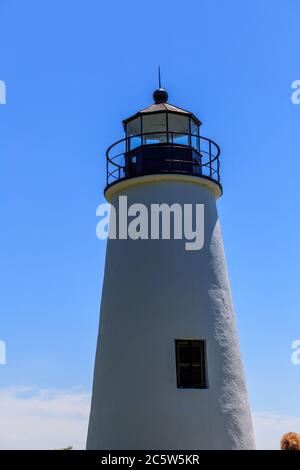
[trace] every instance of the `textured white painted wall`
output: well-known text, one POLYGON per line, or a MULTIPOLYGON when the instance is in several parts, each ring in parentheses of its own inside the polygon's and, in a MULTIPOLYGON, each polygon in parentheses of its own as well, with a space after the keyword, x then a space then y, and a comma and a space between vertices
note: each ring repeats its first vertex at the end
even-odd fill
POLYGON ((87 444, 87 449, 253 449, 254 445, 252 426, 237 334, 220 228, 214 195, 211 190, 199 184, 176 181, 162 181, 123 189, 122 194, 127 195, 129 203, 200 203, 205 203, 205 242, 202 251, 186 251, 182 240, 108 240, 101 308, 100 325, 95 366, 92 403, 87 444), (209 389, 177 389, 174 339, 206 339, 209 389))

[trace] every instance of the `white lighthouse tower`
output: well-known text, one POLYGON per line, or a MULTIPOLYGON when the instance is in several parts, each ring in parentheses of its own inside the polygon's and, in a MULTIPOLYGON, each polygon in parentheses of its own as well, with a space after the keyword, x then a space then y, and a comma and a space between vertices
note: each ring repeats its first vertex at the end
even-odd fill
POLYGON ((106 199, 118 209, 121 196, 127 196, 127 205, 142 204, 151 211, 151 205, 204 205, 204 242, 201 249, 186 250, 186 239, 152 237, 134 239, 123 237, 108 240, 102 296, 99 332, 95 364, 91 411, 86 449, 183 449, 254 449, 254 442, 251 418, 241 358, 216 202, 222 193, 219 171, 219 147, 212 141, 200 135, 201 122, 191 113, 168 103, 168 93, 160 88, 154 92, 154 104, 123 121, 126 136, 107 150, 107 185, 105 189, 106 199))

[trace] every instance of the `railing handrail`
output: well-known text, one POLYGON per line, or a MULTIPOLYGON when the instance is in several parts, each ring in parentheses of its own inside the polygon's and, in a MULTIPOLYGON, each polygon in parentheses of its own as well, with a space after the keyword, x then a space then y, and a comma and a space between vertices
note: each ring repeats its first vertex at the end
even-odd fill
MULTIPOLYGON (((130 140, 135 138, 152 135, 164 134, 168 136, 173 134, 183 136, 193 137, 197 138, 201 143, 201 140, 208 142, 211 146, 211 143, 217 149, 217 153, 211 161, 212 164, 219 157, 220 153, 220 149, 218 145, 212 140, 203 136, 195 134, 175 131, 155 131, 155 132, 136 134, 119 140, 114 143, 108 148, 106 152, 106 156, 110 162, 117 165, 117 164, 111 160, 116 158, 116 157, 128 152, 126 149, 122 152, 115 156, 111 158, 109 154, 110 150, 114 147, 118 145, 123 142, 125 143, 130 142, 130 140)), ((140 147, 151 145, 162 145, 162 144, 178 146, 183 146, 191 148, 197 150, 193 145, 181 144, 176 143, 167 141, 163 143, 149 144, 143 144, 139 145, 131 150, 135 150, 140 147)), ((209 152, 203 151, 205 153, 211 155, 209 152)), ((201 149, 199 152, 201 153, 201 149)))
MULTIPOLYGON (((196 152, 198 156, 201 168, 207 168, 209 171, 209 175, 202 174, 198 176, 203 176, 219 183, 220 185, 220 173, 219 175, 220 163, 219 159, 220 153, 220 148, 215 142, 210 139, 200 135, 191 133, 175 131, 161 131, 157 130, 152 132, 136 134, 122 138, 111 145, 106 152, 107 182, 107 186, 111 185, 109 184, 110 177, 116 181, 127 177, 121 176, 121 172, 125 170, 126 166, 126 160, 122 166, 123 162, 117 163, 115 160, 119 158, 129 158, 134 157, 134 153, 139 149, 150 147, 168 146, 178 148, 189 148, 196 152), (168 139, 164 142, 146 143, 143 138, 152 135, 166 135, 168 139), (174 136, 188 137, 189 143, 187 144, 172 141, 174 136), (123 150, 112 156, 110 151, 123 143, 123 150), (130 148, 131 139, 135 139, 136 138, 140 138, 140 144, 131 149, 130 148), (192 139, 196 139, 196 144, 192 146, 192 139), (169 140, 169 136, 171 136, 171 140, 169 140)), ((172 159, 170 161, 193 164, 192 160, 172 159)))

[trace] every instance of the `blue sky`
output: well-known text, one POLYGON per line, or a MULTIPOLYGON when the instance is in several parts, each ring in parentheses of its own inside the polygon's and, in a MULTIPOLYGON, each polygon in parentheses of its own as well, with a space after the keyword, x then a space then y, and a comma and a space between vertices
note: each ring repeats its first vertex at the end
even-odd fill
POLYGON ((219 208, 252 409, 300 417, 299 389, 300 367, 291 364, 291 342, 300 338, 300 262, 299 241, 300 107, 291 103, 291 83, 300 77, 298 53, 300 4, 295 0, 279 1, 197 0, 182 2, 177 0, 142 2, 136 0, 116 1, 0 0, 0 77, 7 85, 7 104, 0 107, 1 198, 0 203, 1 228, 0 235, 1 263, 0 338, 7 344, 7 366, 0 366, 0 387, 31 386, 48 389, 91 388, 105 250, 105 242, 96 239, 96 206, 102 202, 105 179, 105 148, 123 136, 121 120, 152 102, 152 93, 157 84, 157 63, 161 65, 163 85, 168 89, 170 102, 194 112, 203 121, 202 132, 221 146, 223 195, 219 208))

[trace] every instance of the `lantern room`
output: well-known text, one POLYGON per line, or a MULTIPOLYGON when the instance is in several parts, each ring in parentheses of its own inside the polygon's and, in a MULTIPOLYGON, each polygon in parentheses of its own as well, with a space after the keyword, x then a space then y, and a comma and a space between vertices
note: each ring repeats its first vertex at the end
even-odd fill
POLYGON ((123 125, 125 133, 125 138, 118 141, 107 150, 107 188, 121 180, 149 175, 166 174, 179 174, 209 178, 220 185, 219 168, 219 160, 220 148, 211 140, 200 136, 200 127, 202 123, 193 113, 168 103, 168 93, 160 87, 153 94, 154 103, 131 116, 123 121, 123 125))
POLYGON ((167 143, 183 145, 198 148, 199 140, 199 130, 201 123, 192 113, 183 109, 167 103, 168 95, 166 91, 160 88, 153 93, 154 104, 140 111, 123 121, 125 133, 128 140, 128 146, 127 150, 129 151, 141 145, 163 144, 167 143))

